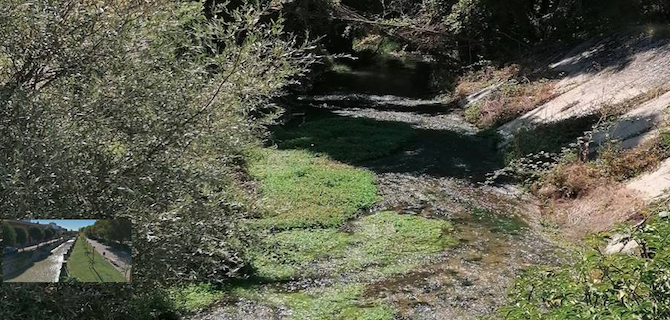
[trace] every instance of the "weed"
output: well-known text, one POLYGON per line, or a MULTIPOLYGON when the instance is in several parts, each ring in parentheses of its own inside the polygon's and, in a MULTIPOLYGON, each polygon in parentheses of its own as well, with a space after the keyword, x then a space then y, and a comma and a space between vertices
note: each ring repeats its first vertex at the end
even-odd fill
POLYGON ((472 212, 471 217, 473 219, 478 223, 486 226, 493 232, 514 235, 520 235, 525 230, 529 228, 528 224, 518 217, 499 214, 485 210, 477 209, 472 212))
POLYGON ((334 162, 326 157, 318 157, 306 151, 294 150, 278 150, 265 149, 256 151, 250 166, 250 172, 259 182, 259 189, 265 203, 273 212, 257 223, 276 229, 315 227, 338 227, 362 209, 371 205, 378 200, 376 182, 373 172, 334 162))
POLYGON ((646 142, 635 148, 630 150, 623 150, 615 146, 608 146, 600 150, 598 157, 595 162, 604 175, 611 177, 616 180, 623 181, 635 177, 644 172, 657 167, 662 161, 670 156, 670 150, 669 146, 665 144, 663 134, 660 137, 646 142))
POLYGON ((501 68, 497 68, 489 64, 476 71, 471 71, 467 73, 458 80, 454 96, 461 99, 487 87, 494 85, 490 94, 474 105, 469 106, 466 112, 466 120, 482 128, 491 128, 511 120, 527 112, 548 101, 554 96, 553 89, 553 82, 546 79, 541 79, 534 81, 529 80, 526 75, 521 72, 519 65, 512 65, 501 68))
POLYGON ((348 73, 352 72, 352 71, 351 67, 343 63, 335 62, 330 66, 330 70, 337 73, 348 73))
POLYGON ((383 56, 400 55, 403 53, 403 46, 391 38, 378 35, 370 35, 363 38, 354 39, 353 44, 353 49, 358 52, 362 52, 366 51, 375 53, 383 56))
POLYGON ((426 218, 399 214, 394 212, 381 212, 376 214, 364 217, 357 221, 352 222, 353 231, 349 233, 334 229, 322 229, 294 230, 277 233, 270 236, 264 242, 261 249, 253 254, 254 265, 260 277, 272 279, 285 279, 301 275, 314 275, 329 272, 333 275, 364 270, 375 276, 403 273, 417 266, 426 255, 438 252, 455 243, 451 235, 452 227, 449 222, 442 220, 431 220, 426 218))
POLYGON ((587 193, 603 181, 603 177, 594 166, 584 162, 576 161, 575 162, 560 164, 545 177, 542 182, 539 188, 536 184, 537 193, 547 197, 556 198, 577 198, 587 193))
POLYGON ((223 296, 224 292, 213 288, 211 284, 205 283, 198 284, 193 284, 183 287, 168 289, 168 294, 174 305, 175 309, 181 312, 187 312, 197 310, 208 306, 223 296))
POLYGON ((292 312, 289 319, 296 320, 304 319, 323 320, 388 320, 393 319, 395 312, 392 307, 378 300, 367 299, 363 297, 365 285, 355 283, 344 285, 337 285, 330 287, 310 289, 304 292, 292 293, 278 293, 272 292, 260 294, 256 292, 246 292, 246 297, 276 306, 289 308, 292 312))

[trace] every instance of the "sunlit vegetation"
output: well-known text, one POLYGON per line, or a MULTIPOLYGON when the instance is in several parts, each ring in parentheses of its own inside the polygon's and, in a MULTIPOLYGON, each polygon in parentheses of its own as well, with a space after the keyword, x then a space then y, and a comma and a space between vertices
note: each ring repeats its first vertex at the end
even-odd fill
POLYGON ((285 151, 266 149, 257 151, 250 168, 252 175, 259 180, 259 190, 269 210, 265 217, 258 223, 279 229, 308 227, 337 227, 366 207, 371 205, 377 200, 375 176, 370 172, 333 161, 326 157, 318 157, 306 151, 285 151))
POLYGON ((392 212, 380 212, 359 219, 351 223, 349 232, 333 229, 293 230, 274 234, 265 240, 254 256, 253 262, 259 277, 276 280, 292 278, 302 275, 331 276, 355 272, 366 274, 373 279, 398 273, 404 273, 419 265, 423 259, 454 244, 452 225, 446 221, 403 215, 392 212))
POLYGON ((238 294, 245 297, 262 301, 273 306, 290 308, 293 312, 290 320, 312 319, 383 320, 390 320, 394 318, 395 312, 391 306, 381 301, 363 297, 365 286, 358 284, 349 284, 308 290, 304 292, 294 293, 259 292, 251 290, 239 290, 238 294))
POLYGON ((175 309, 184 312, 197 310, 208 306, 223 296, 224 291, 215 289, 210 283, 201 283, 197 284, 193 284, 180 287, 175 287, 168 290, 168 296, 175 309))
MULTIPOLYGON (((406 85, 390 76, 359 72, 370 88, 394 95, 450 97, 438 111, 420 116, 466 118, 466 130, 491 129, 479 135, 444 134, 441 145, 473 150, 499 142, 493 128, 544 103, 554 95, 552 74, 535 73, 532 62, 561 53, 577 42, 634 25, 669 21, 670 5, 658 0, 605 0, 583 1, 537 0, 481 0, 145 1, 4 0, 0 2, 0 206, 1 218, 125 218, 124 225, 99 224, 83 231, 67 264, 73 278, 62 284, 3 286, 0 290, 0 314, 2 319, 103 319, 172 320, 232 297, 284 310, 290 319, 389 320, 399 315, 398 307, 366 292, 372 282, 408 274, 453 245, 458 222, 390 211, 369 212, 380 199, 375 172, 362 168, 369 161, 396 154, 419 136, 412 124, 333 115, 285 125, 278 123, 297 109, 323 107, 300 100, 324 74, 350 81, 357 65, 384 59, 384 65, 412 63, 408 57, 422 57, 427 80, 406 85), (122 282, 126 279, 85 241, 85 235, 114 242, 133 240, 133 285, 93 286, 81 282, 122 282), (496 84, 489 97, 458 111, 458 99, 496 84), (324 284, 290 291, 278 289, 292 280, 325 280, 324 284)), ((602 255, 602 237, 571 266, 529 269, 517 282, 508 305, 498 314, 507 319, 668 319, 668 221, 658 209, 637 229, 624 231, 641 245, 634 255, 602 255)), ((519 131, 507 145, 507 162, 518 167, 509 170, 540 196, 543 183, 550 198, 572 199, 590 191, 599 181, 625 181, 660 164, 669 154, 667 135, 633 152, 610 148, 594 159, 561 150, 592 126, 594 118, 588 117, 519 131)), ((517 219, 502 218, 481 209, 471 216, 491 231, 510 237, 524 235, 529 226, 517 219)), ((41 231, 2 225, 3 245, 17 245, 52 236, 41 231)), ((473 159, 454 159, 432 164, 469 172, 473 159)), ((456 179, 448 170, 442 170, 441 180, 456 179)), ((425 172, 421 167, 407 175, 425 172)), ((492 159, 476 159, 481 165, 492 159)))
POLYGON ((580 254, 575 265, 556 268, 532 268, 519 278, 515 287, 510 296, 512 302, 499 313, 505 319, 527 319, 538 320, 543 319, 664 319, 670 317, 670 227, 667 205, 663 205, 649 213, 650 217, 646 224, 639 227, 623 227, 614 232, 621 232, 640 245, 633 254, 621 253, 610 255, 603 252, 602 248, 606 242, 605 234, 594 236, 589 249, 580 254))

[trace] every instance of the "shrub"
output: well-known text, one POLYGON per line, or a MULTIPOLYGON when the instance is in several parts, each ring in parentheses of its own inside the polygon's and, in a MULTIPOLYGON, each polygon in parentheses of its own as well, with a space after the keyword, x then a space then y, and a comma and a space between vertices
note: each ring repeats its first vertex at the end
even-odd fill
POLYGON ((14 229, 16 233, 16 238, 17 244, 26 244, 28 241, 28 234, 26 230, 24 228, 20 227, 14 227, 14 229))
POLYGON ((1 225, 2 234, 1 235, 3 243, 2 243, 4 247, 10 246, 14 246, 17 242, 17 236, 16 232, 12 226, 5 222, 2 222, 1 225))
POLYGON ((549 173, 540 184, 541 187, 537 186, 539 194, 556 198, 576 198, 584 195, 591 190, 601 182, 602 178, 597 169, 587 163, 578 161, 574 162, 560 164, 552 170, 549 173))
POLYGON ((45 233, 43 229, 38 227, 33 227, 30 227, 28 231, 31 239, 34 241, 40 241, 44 239, 45 237, 45 233))
POLYGON ((658 166, 662 161, 670 156, 670 146, 665 145, 662 136, 661 137, 644 143, 636 148, 628 150, 623 150, 614 145, 607 146, 601 149, 596 160, 597 167, 606 175, 620 181, 623 181, 635 177, 644 172, 658 166))
POLYGON ((621 227, 616 231, 628 236, 639 244, 639 254, 618 253, 611 255, 603 253, 602 247, 606 242, 605 234, 594 236, 590 242, 590 249, 580 253, 574 263, 561 267, 535 267, 528 270, 518 279, 510 295, 510 302, 500 312, 502 317, 509 320, 610 319, 641 319, 645 320, 666 319, 670 318, 670 236, 670 219, 662 218, 655 214, 646 223, 638 227, 621 227))
POLYGON ((46 240, 51 239, 55 236, 55 232, 54 230, 50 228, 46 228, 45 230, 44 228, 44 239, 46 240))

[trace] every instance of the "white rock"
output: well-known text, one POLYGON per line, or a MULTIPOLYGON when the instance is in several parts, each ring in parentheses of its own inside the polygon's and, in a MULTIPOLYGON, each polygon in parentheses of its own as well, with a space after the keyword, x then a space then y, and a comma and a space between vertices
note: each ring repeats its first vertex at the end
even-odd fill
POLYGON ((611 243, 606 247, 605 252, 607 254, 613 254, 621 252, 625 245, 621 242, 616 242, 618 243, 611 243))
POLYGON ((639 245, 636 240, 632 240, 626 243, 626 244, 621 251, 621 253, 633 254, 639 246, 639 245))

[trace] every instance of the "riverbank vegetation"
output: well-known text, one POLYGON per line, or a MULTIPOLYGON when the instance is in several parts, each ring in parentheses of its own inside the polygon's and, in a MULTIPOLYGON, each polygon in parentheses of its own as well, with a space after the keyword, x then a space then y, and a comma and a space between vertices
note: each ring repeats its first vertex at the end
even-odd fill
POLYGON ((129 246, 132 235, 132 225, 130 221, 126 219, 117 219, 113 220, 98 220, 92 225, 84 228, 79 232, 84 234, 86 237, 112 244, 124 244, 129 246))
MULTIPOLYGON (((456 221, 449 219, 451 212, 423 210, 426 201, 410 210, 369 210, 381 201, 380 172, 364 167, 367 162, 402 152, 404 161, 443 167, 442 158, 469 177, 474 174, 465 158, 423 152, 435 144, 402 150, 417 139, 418 125, 432 126, 429 117, 450 121, 452 107, 437 103, 383 105, 383 101, 423 85, 426 93, 442 94, 454 102, 494 84, 487 97, 459 112, 480 129, 491 129, 540 105, 554 95, 554 75, 535 71, 535 65, 581 41, 626 27, 670 20, 670 7, 663 1, 454 0, 176 1, 127 1, 7 0, 0 3, 0 201, 1 218, 76 218, 127 219, 123 226, 98 225, 83 231, 70 258, 72 276, 82 281, 125 281, 85 240, 84 235, 120 242, 133 238, 133 284, 93 288, 80 284, 3 286, 0 290, 0 313, 6 319, 175 319, 224 300, 249 301, 273 309, 292 310, 287 316, 296 319, 392 319, 399 311, 392 301, 367 292, 374 282, 409 274, 448 249, 458 248, 456 221), (358 57, 391 59, 400 56, 421 56, 428 67, 408 84, 360 72, 356 75, 387 89, 381 93, 368 90, 346 103, 381 113, 405 110, 422 117, 420 122, 383 121, 343 115, 334 107, 330 116, 304 115, 302 123, 278 124, 287 109, 291 120, 296 96, 311 89, 328 68, 339 76, 353 74, 358 57), (95 259, 97 269, 78 268, 95 259), (285 290, 279 286, 288 283, 299 287, 285 290), (301 287, 300 281, 319 283, 301 287)), ((578 268, 537 269, 520 278, 502 315, 510 319, 555 319, 585 317, 667 316, 667 284, 666 219, 652 212, 645 225, 629 233, 643 248, 638 255, 602 255, 599 244, 578 256, 578 268)), ((528 184, 530 190, 546 198, 576 198, 592 189, 598 179, 622 181, 657 165, 669 155, 665 136, 635 151, 608 149, 590 161, 577 152, 560 150, 584 133, 582 118, 564 126, 522 130, 510 142, 507 161, 518 166, 505 172, 528 184)), ((430 127, 443 146, 458 141, 470 143, 471 124, 430 127)), ((487 209, 470 208, 474 217, 491 223, 507 237, 523 235, 530 225, 495 220, 487 209)), ((3 246, 45 236, 36 231, 7 229, 3 224, 3 246)), ((406 170, 406 163, 383 172, 395 180, 400 173, 425 179, 427 170, 406 170)), ((433 170, 435 190, 449 184, 447 170, 433 170)), ((328 101, 299 101, 312 109, 328 101)), ((416 188, 402 186, 399 192, 416 193, 416 188)), ((456 204, 461 199, 444 197, 439 200, 456 204)), ((384 67, 399 63, 394 60, 384 60, 384 67)))
POLYGON ((532 268, 520 277, 511 293, 511 303, 500 311, 503 319, 577 319, 581 318, 602 319, 664 319, 670 317, 670 237, 670 220, 668 216, 668 202, 652 206, 645 214, 645 223, 634 226, 623 226, 610 232, 593 236, 590 240, 588 249, 579 254, 575 264, 568 267, 552 268, 532 268), (627 239, 627 243, 634 243, 633 252, 617 253, 613 254, 604 252, 603 249, 611 233, 619 233, 627 239))

